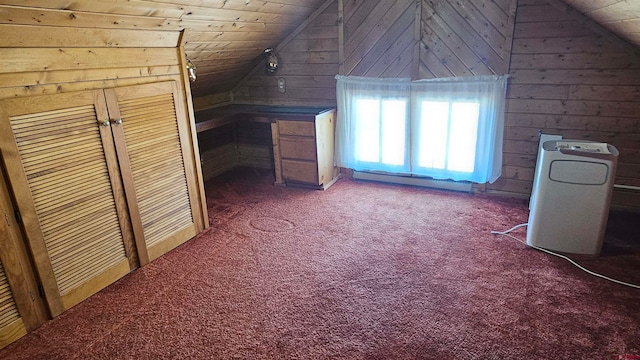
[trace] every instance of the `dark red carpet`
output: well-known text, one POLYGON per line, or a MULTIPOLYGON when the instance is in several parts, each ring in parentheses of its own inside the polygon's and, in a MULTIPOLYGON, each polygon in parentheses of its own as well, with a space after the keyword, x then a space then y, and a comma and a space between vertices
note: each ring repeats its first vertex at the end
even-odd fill
MULTIPOLYGON (((640 291, 614 284, 582 272, 565 261, 528 248, 508 238, 489 234, 491 230, 503 230, 528 220, 527 202, 398 186, 341 180, 325 192, 272 186, 272 175, 244 169, 219 178, 207 186, 212 229, 129 275, 1 351, 0 358, 15 359, 615 359, 640 355, 640 291)), ((640 283, 640 250, 637 215, 612 216, 602 257, 579 260, 584 265, 625 281, 640 283)), ((517 229, 512 235, 525 239, 524 229, 517 229)))

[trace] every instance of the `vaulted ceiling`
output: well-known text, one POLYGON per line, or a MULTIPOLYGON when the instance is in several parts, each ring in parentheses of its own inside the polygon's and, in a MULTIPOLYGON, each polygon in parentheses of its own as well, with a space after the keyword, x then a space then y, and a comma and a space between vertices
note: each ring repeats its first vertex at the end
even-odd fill
MULTIPOLYGON (((316 12, 320 12, 332 0, 104 0, 0 0, 0 23, 27 25, 172 30, 186 29, 186 54, 198 67, 198 80, 192 87, 194 96, 199 96, 231 90, 261 59, 264 49, 280 44, 316 12)), ((629 42, 640 47, 640 0, 562 0, 565 4, 592 19, 629 42)))
POLYGON ((640 1, 636 0, 562 0, 568 5, 585 15, 605 28, 640 48, 640 1))

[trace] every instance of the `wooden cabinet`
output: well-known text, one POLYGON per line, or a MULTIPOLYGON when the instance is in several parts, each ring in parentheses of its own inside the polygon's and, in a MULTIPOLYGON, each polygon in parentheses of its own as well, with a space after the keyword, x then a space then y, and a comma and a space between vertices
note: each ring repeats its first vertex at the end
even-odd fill
POLYGON ((136 267, 144 264, 190 238, 206 227, 205 215, 198 204, 197 177, 194 170, 193 149, 188 131, 188 121, 175 80, 135 86, 0 100, 0 148, 9 183, 21 218, 25 236, 51 315, 55 316, 120 278, 136 267))
POLYGON ((330 110, 319 114, 305 117, 300 114, 300 119, 295 119, 295 115, 286 119, 279 118, 272 125, 272 131, 276 177, 276 184, 294 185, 325 189, 332 185, 337 178, 337 169, 334 165, 334 156, 335 110, 330 110))

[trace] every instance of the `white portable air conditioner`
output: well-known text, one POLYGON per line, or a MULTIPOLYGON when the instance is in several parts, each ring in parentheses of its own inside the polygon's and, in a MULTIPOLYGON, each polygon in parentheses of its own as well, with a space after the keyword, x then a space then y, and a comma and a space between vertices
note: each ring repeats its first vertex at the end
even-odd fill
POLYGON ((617 164, 618 150, 610 144, 572 140, 552 140, 543 142, 537 165, 532 192, 526 244, 560 252, 596 256, 600 255, 610 205, 610 201, 617 164))

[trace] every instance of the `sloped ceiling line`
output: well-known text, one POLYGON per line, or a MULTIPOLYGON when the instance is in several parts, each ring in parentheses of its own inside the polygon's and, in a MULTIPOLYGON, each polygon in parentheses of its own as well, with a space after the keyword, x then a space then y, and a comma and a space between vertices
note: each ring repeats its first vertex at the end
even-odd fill
MULTIPOLYGON (((275 47, 274 51, 276 54, 289 43, 322 13, 328 7, 337 0, 325 0, 325 2, 318 7, 312 14, 293 31, 281 42, 275 47)), ((263 58, 259 63, 252 68, 239 82, 235 85, 231 91, 231 97, 235 91, 236 91, 249 79, 258 71, 265 66, 265 61, 263 58)), ((231 99, 233 102, 233 97, 231 99)))
MULTIPOLYGON (((626 52, 632 51, 636 57, 640 55, 640 26, 640 1, 616 1, 615 3, 619 5, 622 3, 628 4, 626 10, 637 14, 636 19, 637 26, 636 31, 637 39, 633 32, 627 33, 623 32, 615 26, 605 23, 598 22, 598 19, 589 16, 589 12, 585 13, 580 10, 584 8, 589 10, 589 3, 595 4, 599 1, 574 1, 548 0, 546 1, 555 8, 565 12, 567 16, 599 35, 615 45, 620 49, 625 49, 626 52), (629 43, 634 47, 628 47, 629 43)), ((601 5, 604 2, 600 1, 601 5)), ((601 9, 606 7, 599 7, 601 9)))

